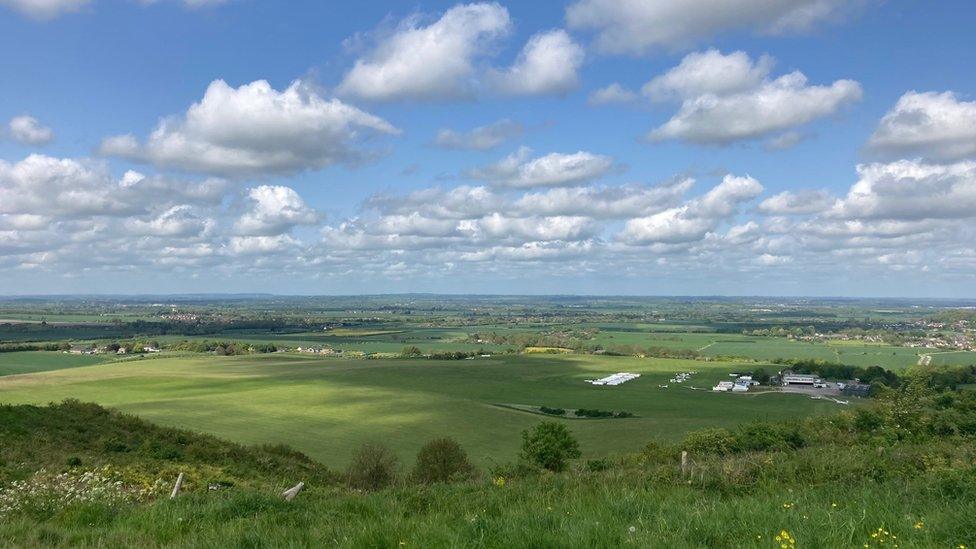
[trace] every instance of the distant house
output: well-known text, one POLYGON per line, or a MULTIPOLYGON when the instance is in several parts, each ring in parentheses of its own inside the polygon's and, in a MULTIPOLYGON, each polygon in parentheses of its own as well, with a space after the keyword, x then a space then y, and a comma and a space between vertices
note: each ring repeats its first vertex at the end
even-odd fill
POLYGON ((117 354, 126 354, 127 352, 126 348, 125 347, 121 347, 117 350, 117 354))
POLYGON ((158 353, 162 350, 158 348, 153 346, 143 346, 143 351, 147 353, 158 353))

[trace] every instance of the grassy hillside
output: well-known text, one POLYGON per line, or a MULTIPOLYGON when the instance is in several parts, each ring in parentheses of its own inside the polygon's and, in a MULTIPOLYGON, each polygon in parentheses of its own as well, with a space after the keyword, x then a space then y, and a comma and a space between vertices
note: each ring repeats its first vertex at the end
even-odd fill
MULTIPOLYGON (((207 437, 158 427, 90 405, 69 403, 49 408, 0 407, 4 473, 16 475, 40 465, 60 471, 87 471, 107 460, 120 460, 113 470, 171 475, 177 469, 189 472, 186 494, 172 501, 162 492, 134 501, 88 490, 89 497, 43 505, 36 502, 50 495, 18 496, 19 508, 5 512, 1 505, 20 489, 8 479, 0 480, 0 547, 42 546, 247 547, 580 547, 973 547, 976 542, 976 460, 974 402, 928 398, 924 402, 901 398, 874 409, 791 424, 761 423, 729 433, 704 431, 675 446, 649 445, 645 450, 597 462, 580 462, 572 471, 557 474, 504 465, 466 482, 421 486, 405 481, 370 494, 349 490, 322 468, 287 450, 249 449, 207 437), (210 490, 204 478, 208 463, 239 483, 210 490), (298 477, 305 479, 309 487, 292 502, 282 500, 280 489, 298 477), (121 437, 134 447, 130 452, 106 452, 103 440, 121 437), (677 449, 694 446, 689 472, 680 471, 677 449), (180 457, 155 455, 157 442, 183 448, 180 457), (81 465, 58 465, 70 452, 81 456, 81 465)), ((139 479, 120 475, 125 487, 139 479)))
POLYGON ((54 472, 75 469, 97 470, 109 464, 122 480, 150 485, 159 479, 170 486, 180 471, 190 474, 192 487, 216 483, 223 485, 266 487, 289 478, 308 478, 320 483, 331 482, 335 477, 327 468, 284 446, 247 447, 190 431, 156 426, 141 419, 92 404, 69 400, 48 406, 0 406, 0 485, 26 479, 39 470, 54 472))
POLYGON ((453 436, 466 447, 474 460, 482 464, 514 454, 521 430, 539 421, 535 414, 495 406, 502 404, 627 411, 640 417, 626 419, 574 421, 567 424, 587 449, 587 457, 637 450, 649 439, 680 440, 688 431, 708 426, 731 427, 750 420, 799 418, 836 410, 838 405, 797 395, 769 394, 757 395, 719 394, 687 387, 709 388, 733 371, 755 367, 736 363, 580 355, 532 355, 458 361, 323 359, 302 355, 273 354, 230 357, 162 358, 100 365, 0 380, 0 402, 41 404, 73 397, 117 408, 165 425, 189 428, 246 444, 286 443, 326 463, 344 465, 355 448, 365 441, 384 441, 403 458, 414 455, 424 441, 441 436, 453 436), (643 373, 641 378, 617 387, 593 387, 583 380, 622 371, 643 373), (677 371, 699 371, 688 384, 661 388, 677 371))

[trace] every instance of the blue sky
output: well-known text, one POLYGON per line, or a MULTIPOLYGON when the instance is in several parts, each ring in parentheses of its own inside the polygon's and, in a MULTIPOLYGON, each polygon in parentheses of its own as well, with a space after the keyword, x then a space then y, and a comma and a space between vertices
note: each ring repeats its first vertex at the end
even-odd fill
POLYGON ((976 281, 976 101, 976 47, 970 27, 976 8, 967 2, 791 0, 731 0, 710 2, 586 0, 508 3, 268 2, 254 0, 0 0, 0 266, 6 293, 265 291, 279 293, 376 293, 417 291, 508 293, 860 295, 971 297, 976 281))

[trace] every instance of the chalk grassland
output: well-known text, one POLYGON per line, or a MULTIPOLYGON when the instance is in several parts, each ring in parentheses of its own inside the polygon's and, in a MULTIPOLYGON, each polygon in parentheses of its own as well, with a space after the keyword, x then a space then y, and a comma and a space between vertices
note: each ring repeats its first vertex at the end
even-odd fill
POLYGON ((165 358, 125 361, 0 379, 0 402, 41 404, 71 397, 120 409, 162 424, 202 431, 243 443, 286 443, 333 467, 343 467, 354 449, 365 441, 380 441, 394 448, 404 459, 413 455, 426 440, 449 435, 460 441, 476 461, 509 460, 517 453, 521 430, 540 421, 538 415, 497 407, 498 403, 626 411, 641 416, 637 418, 567 422, 588 457, 637 450, 652 439, 678 440, 689 430, 715 426, 731 426, 754 419, 796 418, 836 409, 838 405, 795 395, 770 394, 750 395, 717 394, 667 382, 676 371, 698 370, 689 384, 706 389, 738 368, 734 363, 573 355, 541 355, 455 361, 382 359, 320 359, 297 355, 278 354, 231 357, 165 358), (623 370, 644 374, 640 379, 615 387, 592 387, 583 381, 623 370))

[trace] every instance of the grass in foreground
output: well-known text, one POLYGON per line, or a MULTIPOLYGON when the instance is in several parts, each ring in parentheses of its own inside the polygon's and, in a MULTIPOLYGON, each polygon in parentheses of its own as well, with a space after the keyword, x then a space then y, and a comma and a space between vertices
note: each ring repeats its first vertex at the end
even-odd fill
POLYGON ((631 472, 553 475, 506 482, 503 487, 487 483, 396 488, 366 495, 326 489, 310 490, 289 504, 270 491, 241 491, 194 495, 149 505, 114 509, 98 505, 78 505, 41 521, 23 516, 0 525, 0 545, 86 546, 277 547, 617 547, 781 547, 784 530, 798 547, 972 547, 976 540, 976 491, 932 472, 909 481, 900 478, 879 481, 872 478, 807 486, 771 481, 725 491, 663 482, 650 475, 631 472))

